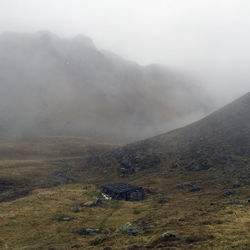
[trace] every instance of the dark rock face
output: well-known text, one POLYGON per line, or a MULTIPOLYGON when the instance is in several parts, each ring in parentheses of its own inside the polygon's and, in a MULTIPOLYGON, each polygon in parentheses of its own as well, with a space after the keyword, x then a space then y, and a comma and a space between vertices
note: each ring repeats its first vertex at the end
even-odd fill
POLYGON ((102 190, 103 193, 115 199, 121 200, 122 199, 129 201, 134 201, 143 200, 145 197, 144 191, 142 187, 134 186, 129 184, 121 183, 117 183, 113 184, 109 184, 103 185, 101 186, 102 190))

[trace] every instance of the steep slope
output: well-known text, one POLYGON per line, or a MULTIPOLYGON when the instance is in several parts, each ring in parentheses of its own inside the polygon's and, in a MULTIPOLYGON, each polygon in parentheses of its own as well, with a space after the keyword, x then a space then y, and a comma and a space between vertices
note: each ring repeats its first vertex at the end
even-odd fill
POLYGON ((15 135, 36 136, 67 135, 76 136, 80 135, 119 141, 133 141, 160 133, 167 130, 172 129, 186 121, 192 119, 208 111, 202 90, 194 84, 192 80, 178 73, 172 72, 161 66, 153 65, 145 67, 140 66, 135 63, 127 61, 107 51, 98 51, 90 39, 81 35, 71 39, 62 39, 48 32, 39 32, 34 34, 18 33, 5 33, 0 36, 0 135, 5 136, 15 135))
POLYGON ((250 167, 250 146, 250 93, 247 94, 201 120, 190 125, 140 142, 128 145, 116 151, 115 156, 120 165, 121 173, 128 174, 136 172, 142 169, 149 169, 158 166, 194 171, 205 170, 214 171, 217 167, 225 172, 230 172, 242 178, 248 178, 250 167))

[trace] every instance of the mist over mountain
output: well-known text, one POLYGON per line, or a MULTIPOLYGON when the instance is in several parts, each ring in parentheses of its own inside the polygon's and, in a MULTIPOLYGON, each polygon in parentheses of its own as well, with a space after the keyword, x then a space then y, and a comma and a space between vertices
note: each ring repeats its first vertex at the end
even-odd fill
POLYGON ((49 32, 38 32, 36 33, 3 33, 0 38, 0 136, 48 136, 55 135, 86 136, 102 139, 123 142, 133 141, 155 135, 183 125, 200 117, 208 112, 211 108, 207 97, 193 79, 159 65, 140 66, 137 64, 123 59, 111 52, 97 50, 92 40, 82 35, 71 38, 60 38, 56 35, 49 32))

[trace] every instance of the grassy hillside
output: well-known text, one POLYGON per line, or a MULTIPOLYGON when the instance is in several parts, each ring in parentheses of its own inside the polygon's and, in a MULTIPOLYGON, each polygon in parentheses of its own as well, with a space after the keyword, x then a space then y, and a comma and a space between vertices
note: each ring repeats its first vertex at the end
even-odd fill
POLYGON ((138 202, 132 202, 109 200, 105 200, 103 205, 95 207, 80 207, 82 203, 91 200, 96 200, 98 195, 98 189, 95 185, 82 183, 65 185, 56 187, 35 190, 28 196, 9 202, 0 203, 0 232, 1 236, 0 243, 1 249, 236 249, 247 249, 250 244, 250 232, 249 228, 250 220, 249 204, 247 200, 249 192, 249 187, 242 187, 237 190, 237 195, 233 198, 223 197, 224 186, 217 184, 212 187, 207 183, 199 183, 200 173, 192 176, 193 184, 203 188, 198 192, 189 192, 187 188, 181 189, 176 186, 184 179, 190 181, 187 177, 176 174, 164 174, 160 179, 156 173, 151 173, 151 178, 130 179, 129 182, 153 188, 153 194, 147 194, 146 200, 138 202), (128 220, 141 232, 136 237, 125 233, 113 232, 128 220), (174 241, 164 241, 160 237, 163 232, 170 232, 178 235, 179 239, 174 241), (97 228, 101 230, 97 235, 85 235, 80 232, 87 228, 97 228), (80 211, 74 214, 70 208, 78 204, 80 211), (244 203, 239 205, 233 205, 226 203, 229 201, 239 201, 244 203), (69 217, 71 221, 60 221, 65 217, 69 217))
POLYGON ((111 165, 107 159, 105 169, 98 161, 98 157, 116 146, 107 144, 84 138, 70 137, 48 137, 46 138, 0 139, 0 191, 0 201, 10 200, 27 194, 35 188, 48 187, 71 183, 78 181, 93 182, 97 182, 106 177, 111 179, 116 172, 110 171, 111 165))
POLYGON ((1 194, 2 201, 0 205, 0 249, 7 249, 173 249, 246 249, 250 245, 249 214, 249 185, 245 184, 236 189, 236 194, 229 196, 222 195, 237 181, 225 175, 222 182, 223 170, 207 171, 190 171, 179 168, 171 168, 172 165, 166 162, 153 169, 146 169, 132 175, 120 177, 115 160, 110 161, 110 151, 117 150, 115 145, 109 145, 82 138, 63 137, 11 140, 1 140, 0 144, 1 166, 1 187, 5 187, 9 180, 9 190, 4 190, 1 194), (104 200, 102 205, 94 207, 85 207, 81 205, 85 202, 98 200, 99 195, 98 183, 123 181, 149 188, 145 201, 132 202, 109 200, 104 200), (124 233, 115 233, 115 230, 128 221, 140 231, 139 235, 135 236, 124 233), (179 239, 172 241, 162 240, 160 235, 165 232, 170 232, 178 235, 179 239), (188 191, 193 187, 178 188, 179 183, 190 183, 195 187, 199 187, 201 191, 193 192, 188 191), (93 235, 85 235, 81 232, 87 228, 101 229, 100 233, 93 235), (76 204, 80 210, 77 214, 70 210, 76 204), (71 221, 60 221, 65 217, 69 217, 71 221))

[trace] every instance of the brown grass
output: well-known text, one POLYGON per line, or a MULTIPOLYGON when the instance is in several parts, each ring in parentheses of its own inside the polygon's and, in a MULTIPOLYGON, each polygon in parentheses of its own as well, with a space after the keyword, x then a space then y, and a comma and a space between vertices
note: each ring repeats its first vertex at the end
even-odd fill
MULTIPOLYGON (((0 177, 18 181, 28 180, 27 185, 32 191, 30 195, 14 200, 0 203, 0 249, 7 249, 158 249, 249 249, 250 243, 250 205, 247 201, 250 189, 247 184, 237 189, 237 194, 231 197, 224 197, 221 192, 230 187, 231 183, 222 183, 220 179, 210 177, 221 172, 212 173, 207 171, 187 172, 177 168, 173 172, 168 172, 168 166, 163 165, 159 175, 158 169, 142 172, 122 180, 146 187, 153 188, 154 194, 147 194, 146 200, 138 202, 114 201, 116 200, 104 201, 104 205, 89 208, 79 206, 80 212, 74 213, 70 210, 72 206, 81 204, 89 200, 96 200, 99 190, 96 184, 105 181, 120 181, 114 167, 110 162, 110 168, 105 169, 106 178, 102 168, 94 164, 92 169, 88 169, 87 160, 93 151, 102 150, 108 145, 100 145, 96 148, 91 144, 92 149, 81 146, 77 154, 72 155, 66 154, 66 141, 61 145, 62 139, 50 148, 48 155, 40 158, 36 155, 26 156, 30 145, 26 144, 22 152, 24 156, 13 157, 9 159, 0 156, 0 177), (52 182, 56 179, 54 173, 61 170, 65 163, 72 169, 71 177, 76 179, 76 183, 47 188, 39 188, 40 184, 52 182), (141 231, 138 236, 113 232, 128 220, 141 231), (188 192, 188 188, 180 189, 175 186, 183 182, 190 182, 197 186, 201 187, 201 191, 192 193, 188 192), (160 239, 160 235, 165 232, 170 232, 178 235, 180 240, 172 241, 164 241, 160 239), (101 228, 101 233, 94 235, 82 235, 78 233, 85 228, 101 228), (227 200, 242 201, 244 205, 226 205, 227 200), (72 221, 59 221, 64 216, 72 217, 72 221)), ((74 144, 70 138, 68 149, 74 144)), ((9 146, 10 149, 18 145, 9 146)), ((39 148, 36 144, 37 153, 39 148)))

